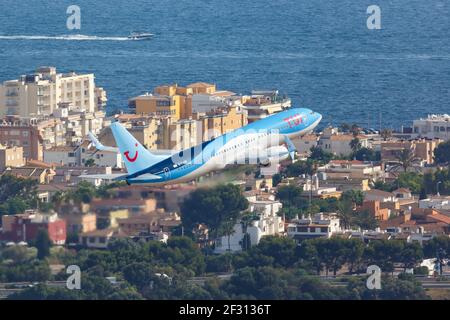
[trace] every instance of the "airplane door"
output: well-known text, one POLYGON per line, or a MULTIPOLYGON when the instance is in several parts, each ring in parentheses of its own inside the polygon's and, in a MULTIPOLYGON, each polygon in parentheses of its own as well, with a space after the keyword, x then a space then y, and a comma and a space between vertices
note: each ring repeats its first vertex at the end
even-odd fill
POLYGON ((169 169, 170 168, 166 167, 164 169, 164 175, 166 179, 169 179, 170 178, 170 174, 171 174, 169 169))

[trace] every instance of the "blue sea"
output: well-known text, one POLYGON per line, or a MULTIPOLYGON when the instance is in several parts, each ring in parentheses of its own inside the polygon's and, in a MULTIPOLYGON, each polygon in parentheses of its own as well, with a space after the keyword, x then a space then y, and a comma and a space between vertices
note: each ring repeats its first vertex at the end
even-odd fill
POLYGON ((329 1, 280 0, 276 1, 258 0, 164 0, 158 1, 124 0, 0 0, 0 81, 16 78, 21 74, 32 72, 40 65, 54 65, 61 71, 94 72, 98 86, 102 86, 108 91, 108 110, 126 109, 128 98, 148 91, 160 84, 177 82, 180 86, 196 81, 214 82, 219 88, 247 94, 252 89, 276 89, 292 98, 295 106, 309 107, 325 115, 321 125, 356 122, 367 127, 398 127, 411 124, 412 120, 430 113, 450 113, 450 1, 446 0, 351 0, 329 1), (76 4, 81 8, 81 30, 69 31, 66 26, 67 6, 76 4), (381 8, 381 30, 367 30, 367 7, 374 4, 381 8), (129 41, 124 38, 133 30, 144 30, 155 34, 154 40, 146 41, 129 41))

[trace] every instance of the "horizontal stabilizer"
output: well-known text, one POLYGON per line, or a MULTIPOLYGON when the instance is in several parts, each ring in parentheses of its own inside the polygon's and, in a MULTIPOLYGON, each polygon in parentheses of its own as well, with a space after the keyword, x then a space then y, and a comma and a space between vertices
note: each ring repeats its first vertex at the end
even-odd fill
POLYGON ((88 132, 88 135, 89 139, 95 147, 96 149, 100 151, 104 151, 119 152, 119 149, 115 147, 104 146, 91 132, 88 132))

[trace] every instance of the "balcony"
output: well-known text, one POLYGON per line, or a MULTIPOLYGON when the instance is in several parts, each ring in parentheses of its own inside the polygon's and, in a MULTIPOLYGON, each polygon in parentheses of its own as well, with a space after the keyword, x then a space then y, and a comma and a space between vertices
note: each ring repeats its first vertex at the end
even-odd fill
POLYGON ((6 96, 9 97, 16 97, 18 96, 18 92, 16 91, 8 91, 7 93, 6 91, 6 96))

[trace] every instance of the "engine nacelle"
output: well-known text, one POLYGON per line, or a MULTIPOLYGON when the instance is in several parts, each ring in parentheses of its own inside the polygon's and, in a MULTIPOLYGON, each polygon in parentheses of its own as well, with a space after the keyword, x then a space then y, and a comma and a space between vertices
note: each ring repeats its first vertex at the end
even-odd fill
POLYGON ((259 155, 258 163, 262 166, 269 166, 273 163, 278 163, 288 158, 289 157, 289 153, 288 149, 284 146, 275 146, 268 148, 260 157, 259 155))

